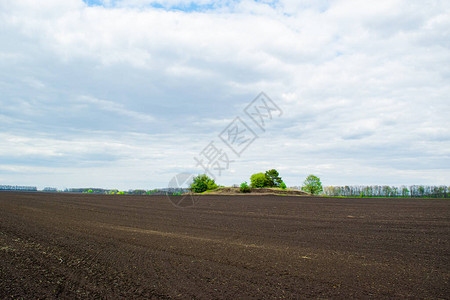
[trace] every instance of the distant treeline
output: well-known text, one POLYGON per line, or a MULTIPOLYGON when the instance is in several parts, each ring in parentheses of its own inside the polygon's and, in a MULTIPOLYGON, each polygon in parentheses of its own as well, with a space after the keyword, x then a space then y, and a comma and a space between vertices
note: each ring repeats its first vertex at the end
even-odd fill
POLYGON ((155 189, 149 190, 139 189, 124 191, 120 191, 116 189, 112 189, 90 188, 70 188, 65 190, 61 192, 80 193, 106 194, 116 194, 139 195, 165 195, 169 194, 171 195, 176 194, 180 194, 188 191, 188 189, 180 188, 169 188, 155 189))
MULTIPOLYGON (((103 194, 107 194, 111 195, 116 194, 139 195, 168 195, 166 194, 175 195, 185 193, 190 191, 185 188, 166 188, 146 190, 142 189, 131 189, 127 191, 121 191, 117 189, 88 188, 67 188, 63 190, 59 190, 53 187, 46 187, 41 190, 44 192, 51 192, 82 193, 103 194)), ((37 187, 31 186, 22 186, 4 185, 0 185, 0 191, 38 191, 37 187)))
POLYGON ((0 185, 0 190, 5 191, 37 191, 37 188, 33 186, 20 186, 4 185, 0 185))
POLYGON ((50 187, 46 187, 41 191, 48 192, 56 192, 58 191, 57 188, 50 187))
POLYGON ((420 185, 404 186, 396 187, 398 186, 376 185, 371 186, 328 186, 323 188, 323 194, 329 196, 348 196, 371 197, 419 197, 442 198, 450 198, 450 186, 436 186, 420 185))

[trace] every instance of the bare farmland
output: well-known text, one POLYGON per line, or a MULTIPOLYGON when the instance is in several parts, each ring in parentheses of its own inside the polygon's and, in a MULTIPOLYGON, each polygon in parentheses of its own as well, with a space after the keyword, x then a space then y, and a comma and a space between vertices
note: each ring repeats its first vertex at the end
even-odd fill
POLYGON ((177 209, 163 196, 89 195, 46 193, 17 193, 1 192, 0 197, 0 298, 106 297, 169 298, 394 298, 445 298, 449 296, 450 254, 450 204, 449 200, 409 199, 360 199, 266 196, 202 196, 195 207, 187 209, 177 209))

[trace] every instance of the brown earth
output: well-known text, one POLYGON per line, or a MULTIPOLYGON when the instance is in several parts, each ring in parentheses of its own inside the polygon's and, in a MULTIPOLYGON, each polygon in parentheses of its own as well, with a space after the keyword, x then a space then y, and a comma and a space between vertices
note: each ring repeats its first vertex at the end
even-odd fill
POLYGON ((449 200, 381 199, 262 196, 201 196, 194 208, 177 209, 163 196, 92 195, 84 194, 8 193, 3 191, 0 195, 0 298, 204 298, 208 299, 277 298, 421 298, 444 299, 449 297, 450 241, 450 204, 449 200))

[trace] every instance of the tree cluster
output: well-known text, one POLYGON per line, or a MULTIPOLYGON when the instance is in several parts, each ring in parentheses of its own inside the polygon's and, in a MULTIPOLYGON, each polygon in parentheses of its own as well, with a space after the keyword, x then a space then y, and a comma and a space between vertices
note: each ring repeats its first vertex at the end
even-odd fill
POLYGON ((281 187, 282 183, 285 188, 285 185, 278 173, 279 172, 274 169, 270 169, 272 170, 269 170, 264 173, 257 173, 252 175, 250 179, 251 181, 251 187, 254 188, 277 187, 281 187))
POLYGON ((37 188, 33 186, 20 186, 14 185, 16 186, 10 185, 0 185, 0 190, 7 191, 37 191, 37 188))
POLYGON ((191 191, 195 193, 201 193, 210 190, 216 189, 218 186, 215 182, 215 180, 210 178, 205 174, 201 174, 193 178, 193 182, 190 186, 191 191))
POLYGON ((442 198, 446 198, 450 197, 450 186, 428 186, 424 185, 400 186, 374 185, 372 186, 331 186, 325 187, 323 193, 329 196, 349 196, 372 197, 419 197, 442 198))

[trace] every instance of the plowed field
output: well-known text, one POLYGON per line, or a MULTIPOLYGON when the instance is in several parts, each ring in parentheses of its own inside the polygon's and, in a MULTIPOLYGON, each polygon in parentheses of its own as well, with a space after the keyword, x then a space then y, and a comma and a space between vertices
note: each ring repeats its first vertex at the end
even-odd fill
POLYGON ((450 294, 450 201, 422 199, 358 199, 275 196, 201 196, 195 207, 183 209, 175 208, 165 196, 94 195, 50 193, 15 193, 1 192, 0 197, 0 298, 196 298, 213 299, 266 298, 448 298, 450 294))

